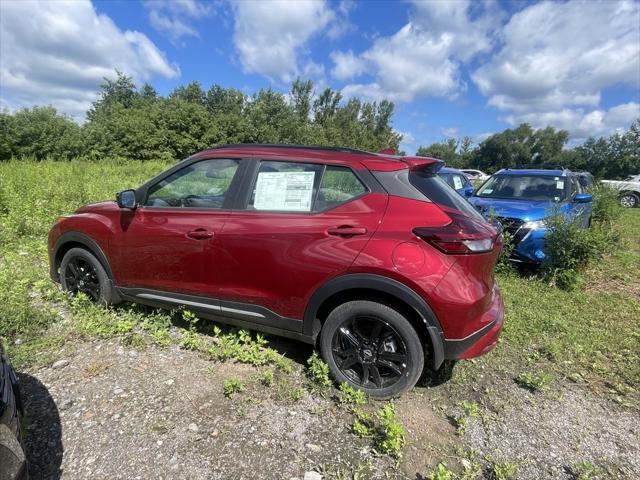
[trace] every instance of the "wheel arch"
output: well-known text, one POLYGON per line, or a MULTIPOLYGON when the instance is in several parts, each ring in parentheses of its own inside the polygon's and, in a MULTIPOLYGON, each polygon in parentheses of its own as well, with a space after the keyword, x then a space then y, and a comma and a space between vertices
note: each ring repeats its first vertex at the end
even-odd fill
POLYGON ((98 243, 86 234, 79 232, 73 231, 62 234, 55 244, 53 256, 51 260, 51 275, 54 280, 58 281, 57 275, 63 258, 66 253, 73 248, 84 248, 94 255, 102 265, 112 283, 114 279, 110 265, 104 252, 98 243))
POLYGON ((335 307, 347 301, 356 300, 370 300, 386 304, 399 311, 407 318, 417 332, 423 344, 427 342, 431 347, 431 365, 434 369, 438 369, 444 361, 444 352, 442 328, 437 318, 426 301, 410 288, 402 283, 390 278, 373 274, 347 274, 333 279, 317 289, 312 296, 305 311, 303 326, 303 334, 315 339, 318 335, 327 316, 335 307))

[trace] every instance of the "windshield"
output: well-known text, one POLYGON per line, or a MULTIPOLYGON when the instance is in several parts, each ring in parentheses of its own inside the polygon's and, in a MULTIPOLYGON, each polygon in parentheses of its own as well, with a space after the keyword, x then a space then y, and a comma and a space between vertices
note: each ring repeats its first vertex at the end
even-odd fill
POLYGON ((568 180, 564 177, 519 175, 498 175, 490 178, 478 191, 475 196, 486 198, 497 198, 519 200, 533 200, 561 202, 566 196, 568 188, 568 180))

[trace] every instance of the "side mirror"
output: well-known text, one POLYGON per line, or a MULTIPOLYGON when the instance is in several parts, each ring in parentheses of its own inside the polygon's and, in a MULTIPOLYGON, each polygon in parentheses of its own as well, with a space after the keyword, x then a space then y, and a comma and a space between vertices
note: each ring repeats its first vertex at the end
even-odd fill
POLYGON ((591 203, 593 198, 591 194, 587 194, 583 193, 581 194, 577 194, 572 200, 576 203, 591 203))
POLYGON ((129 189, 130 190, 125 190, 121 192, 117 193, 116 198, 117 203, 120 208, 135 209, 137 205, 136 200, 135 190, 129 189))

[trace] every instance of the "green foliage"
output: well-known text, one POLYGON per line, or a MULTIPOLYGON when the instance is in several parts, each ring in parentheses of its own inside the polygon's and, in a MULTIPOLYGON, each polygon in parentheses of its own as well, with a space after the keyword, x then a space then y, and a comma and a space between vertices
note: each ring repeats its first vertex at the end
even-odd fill
POLYGON ((572 469, 574 476, 577 480, 591 480, 600 477, 604 473, 602 469, 590 462, 587 461, 583 461, 576 464, 572 469))
POLYGON ((600 258, 607 252, 615 249, 618 242, 618 234, 608 226, 598 223, 594 223, 591 228, 586 229, 581 227, 577 221, 568 219, 561 215, 555 215, 546 220, 545 250, 546 256, 542 264, 542 271, 545 276, 561 288, 568 290, 576 289, 582 282, 581 272, 592 262, 600 258))
POLYGON ((81 155, 96 159, 123 157, 136 160, 155 160, 174 161, 214 145, 233 143, 276 143, 336 145, 377 151, 384 148, 398 149, 401 138, 392 128, 393 102, 365 103, 355 98, 341 106, 341 92, 327 88, 314 100, 313 82, 298 79, 293 83, 290 97, 271 89, 261 90, 250 97, 236 89, 227 89, 214 85, 206 92, 198 82, 176 87, 167 97, 161 97, 148 83, 137 89, 131 77, 116 71, 116 78, 106 79, 101 87, 100 96, 87 113, 87 121, 81 126, 50 107, 36 107, 12 113, 0 113, 0 161, 21 156, 42 159, 50 157, 65 159, 81 155))
POLYGON ((454 480, 455 476, 454 472, 448 469, 444 463, 439 463, 434 471, 428 478, 431 480, 454 480))
POLYGON ((593 200, 592 203, 592 222, 603 225, 608 226, 612 225, 620 219, 623 209, 620 204, 619 199, 620 191, 604 184, 599 184, 592 189, 593 200))
POLYGON ((375 441, 377 447, 380 451, 398 459, 402 456, 402 450, 406 441, 406 434, 403 426, 397 419, 395 408, 393 403, 388 403, 376 413, 379 424, 375 441))
POLYGON ((528 372, 524 372, 517 376, 515 380, 518 385, 529 390, 533 392, 546 390, 550 384, 553 380, 553 376, 550 374, 545 372, 537 373, 528 372))
POLYGON ((226 398, 233 398, 234 394, 242 392, 245 388, 244 383, 239 379, 235 378, 225 379, 223 386, 223 392, 226 398))
POLYGON ((185 308, 181 310, 181 316, 183 321, 184 321, 189 325, 189 329, 191 330, 195 330, 196 328, 196 324, 198 323, 199 319, 195 313, 185 308))
POLYGON ((274 374, 273 370, 269 369, 262 372, 259 376, 259 380, 262 385, 267 386, 267 387, 272 385, 274 380, 274 374))
POLYGON ((339 389, 338 404, 353 409, 358 406, 364 405, 366 402, 366 397, 363 391, 355 389, 345 382, 340 384, 339 389))
POLYGON ((329 367, 320 357, 315 350, 307 361, 307 376, 311 382, 312 389, 323 391, 330 387, 332 384, 329 367))
POLYGON ((223 334, 219 327, 214 327, 214 334, 213 345, 210 345, 206 350, 211 358, 222 361, 232 359, 240 363, 250 364, 255 366, 274 365, 284 372, 291 372, 291 367, 289 361, 272 348, 267 347, 267 340, 260 334, 253 334, 244 329, 223 334))
POLYGON ((463 408, 465 415, 469 416, 470 417, 477 417, 479 414, 480 409, 479 405, 475 402, 462 401, 461 404, 463 408))
POLYGON ((493 465, 493 473, 496 480, 511 480, 515 477, 518 468, 517 464, 510 462, 501 462, 493 465))

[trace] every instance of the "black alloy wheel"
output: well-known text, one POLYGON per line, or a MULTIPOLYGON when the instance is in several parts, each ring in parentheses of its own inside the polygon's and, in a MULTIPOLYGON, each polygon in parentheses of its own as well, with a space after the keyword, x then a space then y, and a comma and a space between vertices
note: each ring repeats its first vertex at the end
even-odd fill
POLYGON ((83 248, 71 248, 64 256, 60 264, 60 282, 64 290, 68 291, 74 294, 81 292, 88 296, 93 302, 105 305, 111 305, 118 302, 118 297, 114 294, 112 284, 104 267, 93 254, 83 248))
POLYGON ((323 358, 327 363, 335 380, 339 383, 345 382, 353 388, 360 389, 373 398, 385 399, 394 397, 412 388, 420 377, 424 366, 424 350, 419 336, 407 318, 391 306, 368 300, 354 300, 339 305, 327 316, 320 333, 319 345, 323 358))
POLYGON ((67 289, 74 294, 81 292, 85 294, 96 303, 100 298, 100 283, 97 271, 86 258, 77 256, 71 258, 67 263, 64 273, 67 289))
POLYGON ((402 338, 395 329, 382 319, 362 316, 356 316, 346 320, 334 334, 332 344, 332 351, 337 365, 341 372, 354 383, 366 388, 375 388, 380 389, 390 387, 397 383, 406 372, 408 360, 407 355, 407 348, 402 338))

